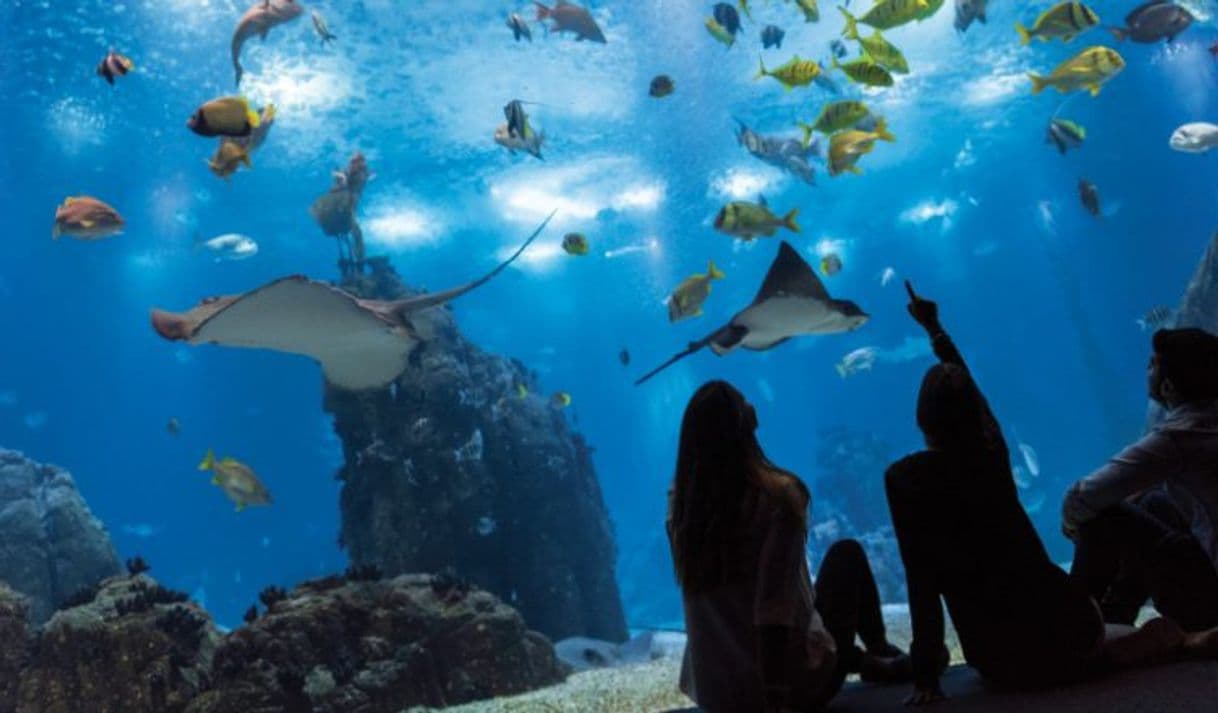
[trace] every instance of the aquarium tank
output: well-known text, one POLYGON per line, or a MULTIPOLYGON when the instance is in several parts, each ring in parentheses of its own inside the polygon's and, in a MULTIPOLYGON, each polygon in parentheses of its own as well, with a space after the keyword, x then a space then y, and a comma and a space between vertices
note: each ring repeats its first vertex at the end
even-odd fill
MULTIPOLYGON (((679 632, 685 626, 664 526, 683 408, 699 384, 723 378, 754 404, 768 457, 805 480, 813 494, 807 555, 813 569, 829 543, 849 536, 865 543, 886 604, 905 602, 905 581, 883 493, 886 466, 923 445, 915 420, 916 389, 935 356, 907 309, 906 281, 935 302, 1005 431, 1021 500, 1056 562, 1072 557, 1059 525, 1063 492, 1147 428, 1145 369, 1153 330, 1174 323, 1215 227, 1218 129, 1218 7, 1209 0, 1181 0, 1192 21, 1171 36, 1144 37, 1122 26, 1134 0, 1093 2, 1099 22, 1070 33, 1035 23, 1054 2, 930 2, 896 24, 876 20, 869 1, 589 0, 585 5, 453 0, 6 0, 0 10, 5 147, 0 154, 7 220, 0 271, 1 577, 22 596, 33 628, 128 581, 122 613, 161 610, 159 629, 219 642, 270 617, 280 602, 365 581, 392 581, 510 616, 545 638, 499 642, 545 659, 541 643, 579 637, 618 644, 639 631, 679 632), (770 269, 795 276, 797 299, 765 279, 770 269)), ((205 693, 168 677, 164 711, 205 693)), ((446 699, 450 703, 514 691, 511 682, 446 699)), ((307 668, 282 689, 315 691, 307 668)))

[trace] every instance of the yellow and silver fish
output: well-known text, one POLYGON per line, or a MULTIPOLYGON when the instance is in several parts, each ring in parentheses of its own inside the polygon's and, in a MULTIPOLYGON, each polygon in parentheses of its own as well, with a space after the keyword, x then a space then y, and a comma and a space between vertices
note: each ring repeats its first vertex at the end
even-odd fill
MULTIPOLYGON (((857 18, 844 8, 839 6, 840 11, 846 19, 846 26, 842 34, 846 36, 852 33, 857 33, 857 23, 865 24, 877 29, 884 30, 895 28, 913 21, 924 19, 939 8, 928 0, 880 0, 874 6, 860 17, 857 18)), ((937 6, 942 6, 942 0, 938 1, 937 6)))
POLYGON ((1048 87, 1053 87, 1063 94, 1086 88, 1094 97, 1100 93, 1101 86, 1121 72, 1126 65, 1119 52, 1104 46, 1094 46, 1063 62, 1047 77, 1030 72, 1029 77, 1033 83, 1033 95, 1038 94, 1048 87))
POLYGON ((833 61, 833 67, 842 71, 855 82, 862 85, 874 87, 888 87, 894 85, 894 78, 885 67, 872 59, 866 57, 849 61, 843 64, 835 57, 833 61))
POLYGON ((1068 1, 1059 3, 1039 16, 1030 30, 1020 23, 1015 24, 1023 46, 1029 44, 1033 36, 1045 42, 1056 38, 1068 42, 1078 35, 1099 24, 1100 18, 1091 8, 1081 2, 1068 1))
POLYGON ((908 64, 900 49, 886 40, 878 29, 869 37, 861 37, 858 33, 856 28, 850 33, 845 36, 858 42, 866 55, 888 70, 900 74, 906 74, 910 71, 908 64))
POLYGON ((778 81, 788 90, 796 86, 805 86, 811 83, 824 72, 819 62, 802 59, 797 55, 786 63, 772 70, 767 70, 764 64, 764 60, 759 60, 760 67, 755 79, 759 79, 768 76, 772 77, 778 81))
POLYGON ((667 300, 669 320, 674 323, 685 319, 703 315, 702 306, 711 293, 713 281, 726 278, 725 274, 716 267, 712 260, 705 274, 693 274, 680 283, 667 300))
POLYGON ((873 150, 875 142, 879 140, 894 142, 896 138, 889 132, 885 119, 879 118, 874 131, 867 131, 852 129, 836 133, 831 136, 828 160, 829 174, 835 177, 845 172, 860 174, 862 170, 856 165, 859 159, 873 150))
POLYGON ((198 468, 202 471, 210 471, 212 475, 211 483, 219 487, 235 505, 237 513, 252 505, 269 505, 272 501, 269 491, 250 467, 230 457, 217 460, 213 451, 209 449, 198 468))

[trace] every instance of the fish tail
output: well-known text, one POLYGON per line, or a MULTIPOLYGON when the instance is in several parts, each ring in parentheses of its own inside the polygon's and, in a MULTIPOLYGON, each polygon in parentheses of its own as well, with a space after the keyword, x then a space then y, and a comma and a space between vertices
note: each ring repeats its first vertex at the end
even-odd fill
POLYGON ((1031 35, 1028 29, 1021 23, 1016 22, 1015 28, 1020 37, 1021 45, 1027 46, 1031 41, 1031 35))
POLYGON ((847 371, 846 367, 841 364, 836 364, 835 368, 840 378, 844 379, 847 378, 847 371))
POLYGON ((275 105, 273 103, 269 103, 264 107, 263 111, 266 115, 266 121, 270 121, 276 118, 277 112, 275 105))
POLYGON ((799 212, 799 208, 794 208, 783 217, 783 225, 790 230, 797 233, 801 231, 800 227, 796 221, 799 212))
POLYGON ((1049 84, 1049 80, 1034 73, 1029 73, 1028 75, 1029 79, 1033 82, 1032 93, 1034 95, 1041 93, 1049 84))
POLYGON ((1118 41, 1125 41, 1128 36, 1128 32, 1125 28, 1115 27, 1110 27, 1109 30, 1114 37, 1118 41))
POLYGON ((249 104, 248 101, 243 99, 245 106, 245 113, 247 122, 252 129, 258 128, 261 123, 261 118, 258 112, 253 109, 249 104))
POLYGON ((60 226, 57 221, 53 226, 52 231, 52 240, 56 241, 60 238, 62 234, 62 230, 60 226))
POLYGON ((877 120, 875 132, 878 138, 890 142, 896 142, 896 137, 890 132, 885 118, 881 118, 877 120))
POLYGON ((767 75, 767 71, 765 67, 763 58, 759 56, 759 70, 754 78, 757 79, 763 78, 767 75))
POLYGON ((710 260, 708 268, 708 276, 711 280, 720 279, 725 279, 726 275, 714 264, 713 260, 710 260))
MULTIPOLYGON (((857 40, 859 37, 857 25, 857 20, 845 7, 838 6, 839 10, 845 18, 846 24, 842 34, 849 39, 857 40)), ((835 66, 836 64, 836 56, 835 58, 835 66)))
POLYGON ((798 125, 803 133, 802 145, 806 149, 812 144, 812 140, 815 130, 813 126, 803 122, 798 122, 798 125))
POLYGON ((247 149, 240 158, 241 162, 245 165, 247 169, 253 169, 251 158, 247 149))
POLYGON ((552 13, 552 9, 535 0, 533 4, 536 6, 536 21, 543 21, 549 18, 552 13))
POLYGON ((199 465, 197 470, 204 471, 213 470, 215 463, 215 457, 212 449, 208 449, 203 459, 199 465))

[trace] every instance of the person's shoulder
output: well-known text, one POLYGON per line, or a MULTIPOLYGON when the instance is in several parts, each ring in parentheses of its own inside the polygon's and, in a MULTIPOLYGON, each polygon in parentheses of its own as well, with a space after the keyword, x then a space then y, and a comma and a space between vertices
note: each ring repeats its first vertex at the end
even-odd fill
POLYGON ((942 465, 945 459, 944 454, 928 450, 924 450, 907 455, 889 466, 887 473, 890 477, 917 472, 942 465))

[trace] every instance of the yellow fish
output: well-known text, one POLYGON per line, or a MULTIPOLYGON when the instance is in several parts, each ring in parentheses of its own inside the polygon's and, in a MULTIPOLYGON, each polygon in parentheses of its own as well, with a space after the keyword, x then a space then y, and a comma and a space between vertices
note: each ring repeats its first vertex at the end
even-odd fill
POLYGON ((705 22, 706 29, 713 37, 729 47, 733 46, 735 41, 735 36, 731 33, 713 17, 708 17, 705 22))
POLYGON ((1029 77, 1033 83, 1033 95, 1038 94, 1047 87, 1053 87, 1062 93, 1084 89, 1089 90, 1092 96, 1099 95, 1102 85, 1120 73, 1126 65, 1119 52, 1104 46, 1094 46, 1063 62, 1047 78, 1030 72, 1029 77))
POLYGON ((212 157, 207 163, 210 170, 217 176, 226 180, 243 164, 248 168, 252 168, 252 163, 249 154, 249 149, 237 142, 229 139, 223 139, 212 157))
POLYGON ((1100 18, 1093 10, 1081 2, 1060 2, 1042 14, 1035 22, 1030 31, 1020 23, 1015 24, 1023 45, 1029 44, 1033 36, 1045 42, 1057 38, 1067 43, 1077 35, 1100 23, 1100 18))
POLYGON ((818 0, 795 0, 795 4, 803 13, 805 17, 805 21, 811 23, 819 21, 820 17, 818 4, 818 0))
POLYGON ((805 86, 809 84, 822 74, 823 69, 817 61, 803 60, 797 55, 783 65, 773 70, 767 70, 763 60, 759 60, 760 68, 754 79, 758 79, 768 76, 775 78, 788 90, 795 86, 805 86))
POLYGON ((209 449, 198 467, 200 471, 212 471, 211 483, 221 488, 225 494, 235 504, 237 513, 251 505, 269 505, 272 501, 270 493, 250 467, 230 457, 217 460, 213 451, 209 449))
POLYGON ((851 39, 858 42, 867 56, 890 71, 900 74, 906 74, 910 71, 908 64, 900 49, 885 39, 878 29, 869 37, 861 37, 856 30, 846 35, 847 39, 851 39))
POLYGON ((842 35, 857 34, 857 24, 862 23, 880 30, 886 30, 928 17, 942 5, 942 0, 937 0, 937 6, 928 0, 880 0, 861 17, 857 18, 839 5, 839 9, 846 19, 846 27, 842 35))
POLYGON ((863 102, 855 100, 844 100, 825 105, 814 124, 798 123, 804 132, 804 144, 808 146, 811 142, 812 134, 817 131, 830 135, 836 132, 853 127, 868 116, 871 112, 863 102))
POLYGON ((677 322, 687 318, 701 316, 703 304, 710 294, 713 280, 725 279, 726 275, 711 261, 706 274, 695 274, 682 281, 669 297, 668 304, 669 322, 677 322))
POLYGON ((842 71, 856 83, 873 87, 888 87, 894 84, 894 78, 884 66, 872 59, 866 57, 849 61, 843 65, 835 56, 833 62, 833 67, 842 71))
POLYGON ((857 167, 857 163, 860 158, 873 150, 875 142, 879 140, 894 142, 896 138, 889 132, 885 119, 881 118, 877 122, 875 130, 871 132, 854 129, 839 132, 831 135, 828 161, 830 176, 837 176, 845 172, 860 174, 862 170, 857 167))
POLYGON ((559 410, 564 409, 570 406, 573 400, 569 393, 560 391, 552 395, 551 400, 551 406, 554 408, 559 410))

